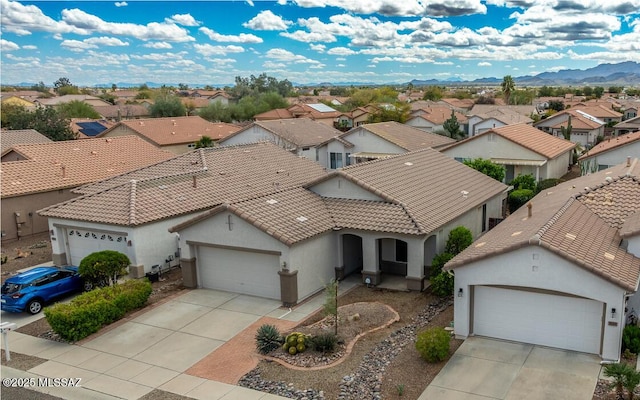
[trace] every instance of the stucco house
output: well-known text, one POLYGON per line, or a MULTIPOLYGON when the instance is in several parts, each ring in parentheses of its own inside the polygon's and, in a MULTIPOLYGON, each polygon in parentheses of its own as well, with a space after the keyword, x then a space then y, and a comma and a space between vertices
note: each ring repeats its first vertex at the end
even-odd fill
POLYGON ((197 116, 189 116, 187 117, 174 117, 141 119, 121 121, 97 136, 101 138, 108 138, 129 135, 135 135, 159 148, 169 151, 175 154, 181 154, 193 150, 195 143, 204 136, 210 137, 214 142, 218 141, 239 130, 239 126, 232 124, 218 122, 214 123, 197 116))
POLYGON ((131 261, 130 274, 135 277, 144 276, 155 265, 165 266, 168 261, 178 263, 179 249, 176 235, 168 232, 169 228, 222 204, 227 204, 300 186, 327 173, 320 165, 292 154, 268 142, 240 146, 205 148, 192 151, 153 165, 78 188, 75 192, 82 196, 39 210, 40 215, 49 219, 49 228, 52 233, 53 260, 56 265, 77 264, 87 255, 97 250, 108 249, 124 252, 131 261))
POLYGON ((640 116, 637 116, 614 125, 614 131, 613 136, 617 136, 640 130, 640 116))
POLYGON ((113 122, 119 122, 123 120, 128 120, 144 118, 148 118, 150 114, 148 108, 141 104, 129 104, 121 103, 123 104, 97 106, 93 107, 96 111, 103 118, 113 122))
POLYGON ((53 97, 49 98, 40 98, 34 101, 43 106, 51 107, 56 106, 74 101, 79 101, 95 107, 100 106, 109 106, 109 103, 97 97, 88 95, 78 94, 72 94, 66 95, 53 97))
POLYGON ((37 214, 37 210, 78 196, 72 191, 79 186, 114 176, 170 158, 173 154, 161 150, 136 137, 128 136, 118 138, 77 140, 15 145, 2 156, 1 175, 2 193, 1 197, 2 233, 2 240, 14 240, 22 237, 49 231, 46 217, 37 214))
MULTIPOLYGON (((435 106, 431 107, 427 107, 411 111, 411 116, 405 123, 405 124, 427 132, 433 132, 444 131, 443 125, 445 121, 451 118, 452 111, 450 108, 443 106, 435 106)), ((468 120, 466 116, 459 112, 454 112, 454 115, 460 125, 461 130, 466 133, 468 129, 468 120)))
POLYGON ((636 158, 640 158, 640 131, 635 132, 608 138, 592 148, 579 157, 578 161, 581 166, 581 170, 583 175, 608 168, 624 162, 629 157, 636 158))
POLYGON ((534 106, 516 106, 482 105, 476 105, 467 113, 468 123, 468 136, 471 137, 490 129, 508 125, 521 124, 530 124, 534 122, 529 116, 536 112, 534 106))
POLYGON ((333 139, 339 140, 342 145, 349 148, 352 144, 336 138, 342 133, 334 128, 323 123, 307 118, 290 118, 277 120, 257 121, 246 127, 240 129, 234 133, 219 141, 220 145, 225 146, 268 141, 288 150, 297 155, 317 162, 324 166, 329 167, 327 160, 326 143, 333 139))
POLYGON ((497 164, 504 165, 505 169, 505 182, 510 183, 516 176, 531 174, 538 181, 551 178, 559 178, 563 176, 572 162, 572 154, 576 144, 543 132, 527 124, 516 124, 490 129, 474 136, 439 149, 442 153, 461 162, 465 160, 480 158, 488 159, 497 164))
POLYGON ((582 104, 578 104, 571 107, 572 110, 577 110, 581 111, 598 119, 607 123, 613 122, 617 123, 622 121, 623 114, 612 109, 611 104, 605 104, 607 105, 590 103, 586 102, 588 103, 582 104))
POLYGON ((448 232, 463 224, 477 236, 488 230, 491 218, 501 218, 506 186, 429 148, 345 168, 310 181, 305 185, 238 202, 221 205, 169 229, 179 234, 183 274, 190 285, 228 290, 279 299, 288 304, 293 304, 321 290, 329 279, 358 273, 367 284, 378 285, 391 274, 405 278, 407 290, 422 290, 425 286, 425 272, 436 254, 443 251, 448 232))
POLYGON ((604 135, 605 122, 595 117, 578 110, 567 109, 552 115, 545 119, 538 121, 532 125, 536 128, 553 135, 562 138, 562 127, 567 128, 570 120, 571 124, 571 130, 570 141, 574 142, 582 147, 590 147, 594 145, 598 137, 604 135))
POLYGON ((332 169, 339 168, 353 164, 426 148, 437 148, 454 142, 454 140, 445 136, 428 132, 403 124, 393 121, 365 124, 352 129, 340 135, 338 139, 326 142, 327 166, 332 169), (347 142, 350 146, 345 145, 347 142))
POLYGON ((454 317, 455 335, 460 338, 478 335, 596 354, 606 360, 617 361, 620 357, 622 332, 625 325, 627 311, 640 310, 637 292, 640 267, 640 164, 637 160, 563 183, 539 194, 531 200, 530 205, 522 207, 446 264, 445 269, 455 272, 454 317))
POLYGON ((254 121, 264 121, 280 119, 301 118, 305 118, 314 120, 329 126, 333 127, 336 120, 342 113, 322 103, 296 103, 284 109, 274 109, 254 116, 254 121))
POLYGON ((638 116, 638 111, 640 107, 640 106, 632 105, 630 106, 626 106, 624 107, 623 116, 623 121, 625 121, 634 118, 638 116))
POLYGON ((25 98, 9 93, 2 93, 2 96, 0 98, 0 104, 5 107, 10 106, 16 106, 23 107, 29 110, 35 109, 36 105, 35 103, 27 98, 25 98))
MULTIPOLYGON (((37 131, 33 129, 25 129, 23 130, 0 130, 0 146, 1 148, 0 153, 2 156, 15 145, 23 144, 44 143, 50 143, 53 141, 37 131)), ((9 160, 3 158, 3 162, 9 160)))

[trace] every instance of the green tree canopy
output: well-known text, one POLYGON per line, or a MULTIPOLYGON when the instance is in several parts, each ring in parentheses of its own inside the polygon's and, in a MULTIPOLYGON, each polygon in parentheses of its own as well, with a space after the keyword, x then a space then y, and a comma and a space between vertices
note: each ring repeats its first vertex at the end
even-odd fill
POLYGON ((382 106, 375 112, 370 115, 368 120, 372 123, 380 122, 395 121, 402 123, 406 122, 408 120, 410 113, 410 106, 408 103, 404 103, 396 102, 395 104, 387 106, 382 106))
POLYGON ((460 125, 458 121, 454 111, 452 109, 450 118, 446 120, 443 124, 443 129, 445 130, 449 137, 456 140, 464 138, 465 134, 460 128, 460 125))
POLYGON ((195 147, 196 149, 203 148, 213 147, 216 145, 211 137, 205 135, 200 138, 196 143, 195 141, 195 147))
POLYGON ((473 235, 471 231, 467 228, 463 226, 459 226, 450 231, 445 247, 445 252, 454 255, 454 256, 458 254, 473 243, 473 235))
POLYGON ((100 115, 92 106, 85 102, 76 100, 70 102, 64 103, 57 106, 59 112, 67 118, 87 118, 96 119, 100 118, 100 115))
POLYGON ((503 166, 496 164, 491 161, 487 159, 479 158, 468 160, 464 161, 464 164, 479 171, 480 172, 488 176, 501 182, 504 180, 505 175, 505 171, 503 166))
POLYGON ((78 271, 83 278, 99 286, 112 286, 116 284, 119 278, 126 274, 126 269, 130 263, 129 258, 124 254, 116 251, 108 250, 104 250, 90 254, 81 260, 78 271))
POLYGON ((423 100, 427 100, 436 101, 442 99, 445 89, 439 86, 428 86, 428 87, 424 89, 424 93, 423 100))
POLYGON ((180 98, 170 95, 162 95, 157 97, 154 103, 150 108, 150 115, 153 117, 171 117, 184 116, 188 113, 180 98))
POLYGON ((38 107, 33 111, 29 111, 21 106, 2 106, 2 127, 10 130, 25 129, 34 129, 54 141, 58 141, 75 139, 76 136, 70 127, 70 120, 55 108, 51 107, 38 107))

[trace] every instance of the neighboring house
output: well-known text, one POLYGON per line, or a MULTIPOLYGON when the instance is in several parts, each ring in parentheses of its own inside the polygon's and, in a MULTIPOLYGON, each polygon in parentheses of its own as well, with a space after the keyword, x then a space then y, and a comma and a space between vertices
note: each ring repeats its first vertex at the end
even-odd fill
MULTIPOLYGON (((49 143, 53 141, 37 131, 33 129, 27 129, 23 130, 0 130, 0 144, 1 148, 0 153, 2 156, 15 145, 41 143, 49 143)), ((5 161, 4 156, 2 161, 5 161)))
POLYGON ((298 103, 292 105, 285 109, 275 109, 254 116, 255 121, 262 121, 278 119, 301 118, 306 118, 314 120, 333 127, 336 120, 342 113, 322 103, 304 104, 306 103, 298 103))
POLYGON ((5 98, 9 98, 14 97, 22 99, 27 101, 33 105, 31 106, 35 106, 35 100, 47 95, 48 94, 37 91, 25 90, 21 90, 23 91, 0 92, 0 99, 3 103, 5 98))
POLYGON ((2 176, 2 240, 12 240, 31 235, 48 231, 47 219, 35 213, 41 208, 76 197, 72 190, 82 185, 113 176, 167 159, 174 155, 159 149, 136 137, 129 136, 109 139, 92 139, 16 145, 3 154, 1 170, 2 176))
POLYGON ((484 105, 475 105, 471 111, 467 114, 468 122, 468 133, 469 137, 477 135, 487 130, 507 125, 522 124, 530 124, 534 121, 524 112, 530 111, 529 115, 535 113, 534 106, 506 106, 484 105))
POLYGON ((118 104, 116 105, 111 105, 95 106, 94 108, 101 116, 103 118, 113 122, 118 122, 123 120, 127 120, 145 118, 149 117, 150 114, 148 108, 141 104, 118 104))
POLYGON ((573 148, 577 147, 574 143, 552 136, 526 124, 504 126, 488 130, 477 135, 442 148, 439 150, 444 154, 460 162, 471 159, 482 158, 490 160, 505 167, 505 182, 509 183, 517 176, 530 174, 538 181, 553 178, 558 179, 567 173, 567 169, 572 163, 573 148))
POLYGON ((18 96, 12 95, 3 94, 0 100, 0 104, 3 106, 20 106, 26 109, 33 109, 37 106, 33 101, 18 96))
POLYGON ((640 129, 640 116, 635 117, 619 123, 614 126, 614 136, 619 136, 627 133, 634 132, 640 129))
POLYGON ((623 121, 629 120, 634 118, 638 116, 638 111, 639 107, 637 106, 631 106, 625 108, 623 114, 623 121))
MULTIPOLYGON (((299 156, 318 162, 327 167, 326 143, 331 140, 337 138, 341 132, 327 125, 308 118, 293 118, 279 120, 257 121, 246 127, 239 130, 223 139, 219 143, 224 146, 269 141, 299 156)), ((351 145, 343 141, 338 141, 347 148, 351 145)))
POLYGON ((132 90, 127 90, 129 89, 121 90, 120 89, 113 92, 106 92, 109 94, 114 95, 117 99, 116 101, 119 103, 125 103, 128 101, 135 101, 139 93, 140 93, 138 89, 132 90))
MULTIPOLYGON (((411 118, 404 123, 407 125, 428 132, 445 132, 443 125, 445 122, 451 118, 452 110, 447 107, 439 106, 419 109, 411 112, 411 118)), ((468 119, 464 114, 457 112, 453 112, 460 126, 460 130, 466 133, 468 128, 468 119)))
MULTIPOLYGON (((160 163, 79 188, 75 192, 83 196, 41 210, 39 214, 49 218, 49 229, 53 231, 52 238, 53 261, 56 265, 77 264, 83 257, 99 249, 109 249, 124 252, 131 261, 130 274, 140 278, 155 265, 165 266, 169 259, 177 263, 181 250, 185 253, 183 265, 192 257, 186 249, 179 249, 177 236, 167 231, 171 227, 202 214, 215 207, 274 193, 302 185, 327 174, 320 165, 292 154, 269 142, 239 146, 204 148, 189 152, 160 163)), ((235 244, 237 250, 260 245, 244 239, 235 244)), ((184 284, 204 286, 201 281, 191 281, 187 270, 184 284)), ((231 218, 225 229, 239 231, 239 227, 231 218)), ((209 234, 205 234, 199 241, 207 243, 209 234)), ((224 265, 220 267, 233 269, 237 265, 224 265)))
POLYGON ((612 109, 610 105, 597 104, 597 105, 586 103, 585 105, 579 104, 571 107, 572 110, 577 110, 581 111, 598 119, 607 123, 613 122, 616 123, 622 121, 623 114, 616 111, 612 109))
POLYGON ((622 333, 628 312, 640 309, 640 298, 637 294, 640 265, 640 164, 637 160, 566 182, 542 192, 499 224, 446 264, 445 269, 455 272, 454 321, 456 337, 461 338, 477 335, 595 354, 608 361, 618 361, 620 357, 622 333))
POLYGON ((445 136, 427 132, 410 126, 393 121, 362 125, 340 135, 339 140, 333 140, 326 143, 326 151, 321 152, 320 163, 333 169, 357 163, 431 147, 436 148, 453 143, 454 140, 445 136), (326 161, 321 157, 327 157, 326 161))
POLYGON ((569 118, 571 118, 571 130, 570 141, 571 141, 583 147, 590 147, 595 144, 599 136, 604 136, 604 132, 605 122, 594 117, 579 110, 568 109, 557 113, 550 116, 533 124, 533 126, 543 131, 551 134, 557 137, 563 138, 562 129, 568 127, 569 118))
POLYGON ((465 113, 469 111, 475 104, 474 99, 466 99, 448 98, 444 98, 437 102, 448 106, 448 107, 460 112, 465 113))
POLYGON ((93 138, 108 129, 115 124, 103 119, 93 120, 95 119, 87 119, 75 118, 71 120, 71 127, 72 131, 76 134, 78 139, 82 139, 93 138))
POLYGON ((80 101, 88 104, 94 107, 105 106, 111 105, 111 104, 97 97, 92 96, 88 95, 63 95, 63 96, 47 98, 41 98, 34 101, 44 106, 56 106, 61 104, 68 103, 74 101, 80 101))
POLYGON ((578 160, 581 166, 581 170, 583 175, 608 168, 623 163, 629 157, 636 158, 640 158, 640 130, 635 132, 608 138, 584 153, 578 160))
POLYGON ((354 109, 348 113, 343 113, 339 115, 334 123, 334 127, 342 131, 346 131, 354 127, 360 126, 369 122, 369 119, 373 112, 363 107, 359 107, 354 109))
POLYGON ((103 138, 131 135, 135 135, 162 149, 177 154, 181 154, 190 151, 195 147, 195 143, 204 136, 208 136, 215 142, 228 136, 240 129, 237 125, 225 123, 212 123, 198 116, 174 117, 141 119, 122 121, 98 136, 103 138))
POLYGON ((443 251, 447 235, 455 227, 465 224, 476 236, 488 229, 490 218, 502 218, 502 203, 506 195, 506 186, 431 149, 418 151, 346 168, 313 180, 302 188, 293 188, 238 202, 221 205, 171 228, 172 232, 179 233, 183 273, 200 286, 281 299, 284 303, 293 304, 323 289, 327 281, 336 275, 342 277, 355 273, 361 275, 364 283, 377 286, 390 275, 405 277, 408 290, 423 290, 425 286, 425 272, 436 254, 443 251))

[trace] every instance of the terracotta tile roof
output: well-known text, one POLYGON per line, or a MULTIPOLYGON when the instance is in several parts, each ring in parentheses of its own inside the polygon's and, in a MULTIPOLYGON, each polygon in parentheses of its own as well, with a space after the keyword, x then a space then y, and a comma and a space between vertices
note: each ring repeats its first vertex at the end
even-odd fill
POLYGON ((491 133, 494 133, 510 141, 541 155, 548 159, 553 159, 562 154, 575 148, 576 144, 566 140, 555 137, 527 124, 517 124, 515 125, 508 125, 488 130, 474 136, 445 147, 444 149, 448 149, 464 143, 471 142, 491 133))
POLYGON ((65 188, 72 188, 102 179, 104 179, 172 157, 171 153, 159 149, 145 141, 134 136, 124 136, 116 138, 75 140, 36 144, 17 145, 13 149, 29 160, 2 163, 2 197, 10 197, 65 188))
POLYGON ((636 132, 620 135, 616 137, 612 138, 611 137, 601 142, 597 145, 590 149, 581 156, 580 155, 579 160, 587 159, 594 156, 626 145, 640 140, 640 131, 636 131, 636 132))
MULTIPOLYGON (((431 106, 415 110, 412 113, 416 118, 419 117, 424 119, 436 125, 441 125, 447 120, 451 118, 451 108, 444 106, 431 106)), ((459 112, 453 111, 459 123, 466 123, 468 120, 467 116, 459 112)))
POLYGON ((138 225, 154 221, 206 210, 225 203, 229 204, 298 186, 327 174, 321 166, 307 159, 298 157, 271 143, 258 143, 247 145, 199 149, 173 158, 169 160, 94 184, 83 187, 77 190, 85 195, 42 210, 40 214, 46 216, 123 225, 138 225))
POLYGON ((486 114, 490 116, 509 115, 515 114, 519 114, 520 116, 525 117, 531 121, 528 117, 532 114, 536 112, 536 107, 533 105, 508 105, 486 104, 475 104, 471 110, 469 111, 468 115, 482 115, 486 114))
POLYGON ((333 176, 339 175, 379 196, 385 201, 402 206, 423 234, 430 233, 470 210, 481 205, 491 198, 505 191, 507 186, 432 149, 429 148, 346 167, 308 185, 310 187, 333 176))
POLYGON ((148 110, 145 106, 136 104, 120 104, 116 105, 94 106, 94 108, 103 118, 118 119, 116 118, 128 119, 142 117, 147 117, 150 115, 148 110))
POLYGON ((117 125, 99 135, 104 136, 110 132, 118 129, 120 125, 126 126, 160 146, 187 143, 194 143, 204 136, 208 136, 215 140, 225 137, 241 128, 233 124, 221 123, 212 123, 198 116, 191 116, 189 117, 179 117, 157 118, 142 119, 122 121, 117 125))
POLYGON ((0 131, 0 143, 1 147, 0 154, 3 154, 15 145, 22 144, 45 143, 49 143, 53 141, 37 131, 33 129, 26 129, 22 130, 4 130, 0 131))
POLYGON ((275 109, 259 114, 255 115, 254 118, 257 121, 273 120, 284 119, 288 119, 293 118, 293 114, 287 109, 275 109))
POLYGON ((286 108, 294 117, 307 117, 313 119, 334 119, 341 115, 341 112, 331 108, 321 103, 317 104, 312 104, 298 103, 286 108), (329 109, 326 111, 321 111, 318 109, 323 109, 325 108, 329 109))
POLYGON ((620 247, 620 234, 616 228, 622 218, 628 220, 630 216, 635 222, 636 234, 640 229, 640 222, 637 217, 638 211, 637 201, 638 185, 637 178, 640 174, 640 164, 637 159, 631 166, 621 165, 605 170, 568 181, 540 193, 531 200, 532 208, 530 217, 526 206, 522 207, 493 229, 485 234, 472 245, 459 254, 446 265, 447 270, 462 267, 469 263, 496 255, 506 253, 521 247, 540 245, 618 285, 635 292, 640 268, 640 259, 629 254, 620 247), (604 197, 613 192, 612 204, 602 204, 604 197), (627 201, 635 196, 637 198, 629 204, 619 204, 616 199, 627 201))
POLYGON ((579 110, 600 119, 609 118, 620 118, 624 115, 612 109, 611 105, 605 106, 600 104, 598 105, 577 105, 570 108, 573 110, 579 110))
POLYGON ((421 130, 410 126, 393 121, 386 122, 367 124, 362 125, 342 134, 341 137, 345 138, 357 130, 366 130, 408 151, 412 151, 430 147, 435 147, 455 142, 454 140, 445 136, 427 132, 421 130))
POLYGON ((337 227, 372 231, 419 235, 423 233, 412 218, 401 205, 387 202, 350 199, 324 198, 324 200, 327 208, 334 220, 337 227))
POLYGON ((507 125, 516 124, 526 124, 534 122, 531 118, 516 111, 502 106, 505 108, 500 107, 489 109, 483 112, 474 111, 476 107, 467 115, 472 116, 476 116, 484 120, 494 119, 503 123, 507 125))
MULTIPOLYGON (((256 121, 251 125, 236 132, 228 137, 232 137, 246 130, 251 129, 255 126, 258 126, 289 142, 299 147, 309 147, 318 145, 326 142, 339 136, 342 132, 325 124, 313 120, 308 118, 292 118, 288 119, 284 119, 265 121, 256 121)), ((224 144, 223 140, 220 144, 224 144)))

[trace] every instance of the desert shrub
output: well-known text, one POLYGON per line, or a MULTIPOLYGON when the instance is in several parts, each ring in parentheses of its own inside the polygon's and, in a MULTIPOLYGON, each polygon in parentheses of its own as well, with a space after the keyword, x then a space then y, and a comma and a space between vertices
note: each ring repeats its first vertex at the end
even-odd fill
POLYGON ((551 178, 550 179, 546 179, 539 182, 538 183, 536 188, 536 192, 540 192, 548 189, 554 186, 555 186, 559 183, 559 179, 551 178))
POLYGON ((535 192, 537 184, 535 178, 530 173, 526 175, 520 175, 511 181, 510 185, 512 185, 515 190, 527 189, 531 190, 535 192))
POLYGON ((432 278, 436 276, 441 272, 443 267, 448 261, 452 259, 454 255, 449 253, 444 253, 438 254, 434 257, 432 261, 431 266, 429 277, 432 278))
POLYGON ((430 280, 432 293, 440 297, 446 297, 453 294, 454 286, 454 276, 446 271, 441 271, 440 273, 430 280))
POLYGON ((448 355, 450 347, 450 334, 441 327, 434 327, 426 330, 418 335, 415 346, 422 358, 431 363, 443 361, 448 355))
POLYGON ((281 335, 278 329, 273 325, 267 324, 263 324, 258 330, 255 337, 256 343, 256 347, 259 353, 263 354, 267 354, 272 351, 278 348, 283 344, 284 340, 281 335))
POLYGON ((336 346, 338 341, 337 336, 333 333, 322 333, 311 338, 309 345, 316 351, 324 353, 328 353, 333 352, 336 346))
POLYGON ((126 269, 130 263, 129 258, 124 254, 116 251, 108 250, 91 253, 81 260, 78 272, 86 281, 90 282, 95 286, 101 287, 116 284, 119 279, 127 273, 126 269))
POLYGON ((122 284, 101 288, 79 295, 69 303, 58 303, 44 310, 45 316, 52 329, 64 339, 73 342, 80 340, 96 332, 103 326, 111 323, 121 318, 128 312, 141 307, 145 304, 152 291, 151 284, 146 280, 131 280, 122 284))
POLYGON ((508 200, 509 210, 511 214, 514 212, 534 197, 534 191, 527 189, 522 189, 518 190, 514 190, 508 194, 508 200))
POLYGON ((628 350, 635 354, 640 354, 640 327, 636 325, 628 325, 624 327, 622 339, 623 344, 622 349, 623 351, 628 350))
POLYGON ((459 226, 450 231, 445 247, 445 252, 451 254, 456 255, 463 251, 467 247, 473 243, 473 235, 471 231, 467 228, 463 226, 459 226))

